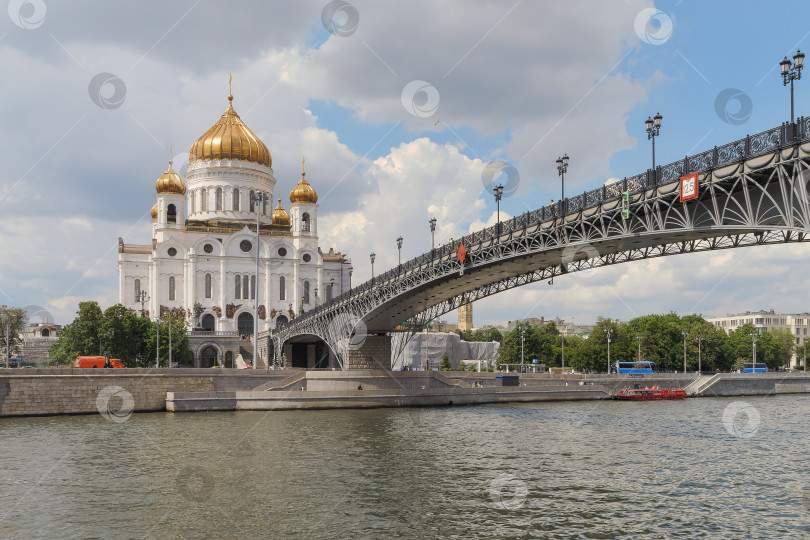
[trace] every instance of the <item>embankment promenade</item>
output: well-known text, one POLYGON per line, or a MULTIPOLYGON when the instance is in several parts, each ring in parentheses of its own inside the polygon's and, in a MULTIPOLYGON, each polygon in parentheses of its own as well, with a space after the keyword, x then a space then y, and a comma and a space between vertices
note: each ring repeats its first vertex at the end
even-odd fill
POLYGON ((577 375, 521 374, 516 380, 512 374, 454 372, 392 372, 367 370, 337 371, 174 369, 122 369, 110 370, 62 368, 58 369, 15 369, 0 373, 0 417, 98 413, 101 407, 125 407, 134 412, 173 411, 273 410, 465 405, 495 403, 610 399, 613 393, 625 387, 640 388, 655 386, 685 388, 691 397, 756 396, 810 393, 810 373, 726 374, 708 375, 686 374, 657 374, 631 377, 623 375, 577 375))

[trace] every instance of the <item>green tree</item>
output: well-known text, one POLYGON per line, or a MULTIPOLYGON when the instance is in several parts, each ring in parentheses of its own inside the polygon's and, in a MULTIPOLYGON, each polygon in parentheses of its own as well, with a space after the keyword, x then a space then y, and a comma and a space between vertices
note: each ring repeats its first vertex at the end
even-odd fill
POLYGON ((775 343, 774 358, 774 369, 781 367, 787 367, 789 364, 794 352, 797 347, 795 343, 793 334, 788 329, 776 328, 771 331, 775 343))
MULTIPOLYGON (((146 318, 140 317, 118 304, 102 312, 97 302, 81 302, 75 320, 64 327, 57 342, 50 348, 51 364, 71 364, 77 356, 88 356, 105 355, 111 358, 120 358, 126 367, 147 367, 155 365, 158 324, 146 318)), ((171 323, 172 361, 188 365, 191 356, 187 335, 187 324, 183 316, 173 317, 171 323)), ((168 361, 169 319, 165 317, 159 322, 161 362, 168 361)))
POLYGON ((57 341, 50 349, 51 364, 71 364, 79 356, 92 356, 99 355, 101 346, 99 340, 99 336, 103 318, 103 314, 97 302, 93 301, 79 302, 76 318, 69 324, 64 326, 57 341))
MULTIPOLYGON (((3 349, 0 353, 0 358, 6 359, 6 350, 8 345, 9 354, 12 359, 21 354, 21 348, 22 340, 20 336, 25 329, 27 322, 27 316, 25 310, 17 308, 7 308, 0 312, 0 349, 3 349), (8 328, 8 343, 6 341, 8 328)), ((5 359, 3 363, 5 366, 5 359)))
POLYGON ((521 364, 521 360, 526 364, 530 364, 534 358, 547 365, 552 365, 554 358, 553 344, 558 338, 558 332, 555 325, 551 323, 541 328, 534 327, 525 322, 518 322, 513 330, 507 333, 499 349, 498 365, 509 364, 521 364), (521 356, 522 332, 525 339, 523 343, 523 356, 521 356))
POLYGON ((807 341, 800 346, 796 347, 797 367, 801 365, 801 369, 806 369, 806 361, 805 363, 806 356, 806 352, 805 348, 807 347, 807 341))
POLYGON ((496 342, 501 343, 503 340, 503 334, 499 330, 495 328, 491 328, 488 332, 487 341, 492 342, 496 342))
POLYGON ((452 370, 452 367, 448 353, 444 353, 441 358, 440 370, 444 371, 448 371, 452 370))
MULTIPOLYGON (((171 320, 172 362, 177 362, 184 365, 189 365, 191 361, 191 354, 187 334, 187 323, 182 316, 173 316, 171 320)), ((168 361, 169 339, 169 319, 167 314, 159 323, 160 350, 160 367, 165 367, 168 361)), ((158 324, 151 323, 144 352, 146 356, 142 367, 154 366, 156 361, 156 341, 158 329, 158 324)))

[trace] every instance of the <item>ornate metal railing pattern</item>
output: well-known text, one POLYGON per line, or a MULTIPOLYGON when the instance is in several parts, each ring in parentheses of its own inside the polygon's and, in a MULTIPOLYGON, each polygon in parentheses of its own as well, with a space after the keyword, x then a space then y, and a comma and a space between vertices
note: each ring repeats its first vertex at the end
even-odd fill
MULTIPOLYGON (((395 298, 459 271, 459 263, 455 255, 459 243, 463 243, 468 253, 465 266, 474 269, 513 257, 555 248, 565 248, 615 237, 665 231, 717 228, 792 229, 808 231, 808 210, 806 184, 793 182, 800 168, 808 169, 806 161, 796 158, 769 165, 767 179, 755 179, 740 166, 745 160, 793 147, 810 137, 810 119, 801 117, 795 125, 785 124, 695 155, 622 180, 512 218, 425 253, 374 278, 307 312, 276 333, 277 346, 293 335, 314 334, 326 340, 340 356, 353 346, 349 334, 363 331, 363 321, 395 298), (736 165, 732 181, 713 182, 709 176, 701 183, 701 199, 694 205, 675 204, 678 177, 691 172, 705 172, 736 165), (614 200, 611 210, 617 210, 622 192, 628 192, 631 203, 631 219, 623 220, 618 211, 604 212, 604 205, 614 200), (759 192, 742 198, 738 193, 754 189, 759 192), (789 171, 785 163, 794 163, 789 171)), ((469 300, 461 296, 441 303, 448 312, 469 300)), ((545 268, 527 282, 555 275, 553 269, 545 268)), ((436 312, 433 306, 420 315, 415 315, 414 326, 418 326, 418 319, 436 312)), ((606 261, 624 262, 614 254, 604 255, 606 261)), ((485 294, 493 294, 492 284, 482 288, 485 294)), ((595 257, 580 257, 589 261, 595 257)), ((711 249, 734 246, 716 246, 711 249)))

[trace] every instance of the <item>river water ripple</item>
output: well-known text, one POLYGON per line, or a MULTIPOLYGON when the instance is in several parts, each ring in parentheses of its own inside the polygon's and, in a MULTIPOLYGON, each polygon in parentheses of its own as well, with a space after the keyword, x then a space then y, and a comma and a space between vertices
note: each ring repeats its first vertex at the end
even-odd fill
POLYGON ((134 414, 126 422, 114 423, 98 415, 0 420, 0 538, 573 538, 752 537, 807 538, 810 534, 810 478, 807 473, 809 396, 783 396, 766 398, 694 399, 677 402, 566 402, 447 408, 218 413, 134 414))

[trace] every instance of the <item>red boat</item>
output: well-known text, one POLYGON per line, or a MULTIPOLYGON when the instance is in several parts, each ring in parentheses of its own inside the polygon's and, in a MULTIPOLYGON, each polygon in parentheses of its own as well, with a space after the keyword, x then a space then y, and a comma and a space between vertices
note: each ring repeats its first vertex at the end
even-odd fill
POLYGON ((686 393, 684 389, 672 389, 653 386, 652 388, 636 389, 625 388, 613 395, 613 399, 620 400, 663 400, 686 399, 686 393))

